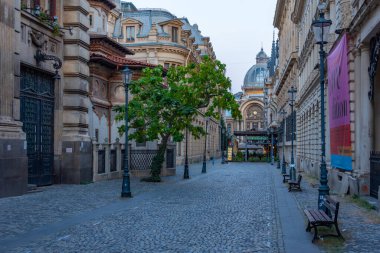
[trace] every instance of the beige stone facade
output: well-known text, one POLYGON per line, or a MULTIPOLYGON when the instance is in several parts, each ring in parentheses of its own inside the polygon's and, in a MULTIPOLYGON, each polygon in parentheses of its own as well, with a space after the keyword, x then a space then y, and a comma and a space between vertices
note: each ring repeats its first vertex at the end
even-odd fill
MULTIPOLYGON (((203 55, 208 55, 215 60, 215 54, 209 37, 202 36, 197 25, 191 25, 186 18, 178 18, 165 9, 138 9, 131 3, 121 3, 122 18, 116 21, 115 28, 113 35, 114 39, 120 43, 127 46, 135 54, 130 56, 131 59, 152 64, 161 65, 167 68, 174 66, 183 66, 193 62, 200 62, 203 55), (149 16, 149 22, 146 21, 149 16)), ((208 123, 208 129, 206 153, 206 158, 221 156, 220 127, 219 121, 215 119, 210 119, 208 123)), ((195 162, 202 161, 204 152, 205 136, 197 140, 189 134, 188 145, 188 158, 190 163, 195 162)), ((177 164, 184 164, 186 140, 176 144, 177 164)), ((205 127, 206 127, 206 118, 199 116, 193 123, 205 127)), ((200 114, 202 115, 202 109, 200 114)))
MULTIPOLYGON (((291 124, 292 120, 291 107, 289 103, 291 96, 288 91, 293 87, 299 91, 299 59, 298 55, 299 51, 299 44, 298 46, 299 36, 296 24, 292 21, 292 17, 295 13, 293 8, 297 8, 299 1, 293 0, 278 0, 277 2, 274 20, 274 25, 278 30, 279 48, 278 53, 279 55, 277 69, 274 78, 277 80, 273 80, 273 96, 276 97, 277 103, 277 112, 283 110, 287 113, 284 116, 277 113, 277 120, 279 125, 285 124, 284 133, 284 142, 278 142, 281 154, 284 147, 285 161, 290 164, 291 162, 291 138, 296 138, 296 134, 292 134, 291 124)), ((294 123, 296 119, 295 114, 293 115, 294 123)), ((296 147, 296 142, 294 142, 294 150, 296 147)), ((293 110, 296 111, 296 103, 293 110)))
MULTIPOLYGON (((378 128, 377 106, 379 98, 378 91, 379 78, 377 61, 379 56, 375 46, 380 47, 379 37, 380 9, 378 1, 338 0, 334 1, 325 1, 327 5, 325 16, 332 20, 332 24, 325 49, 327 55, 340 40, 342 35, 346 33, 348 37, 350 101, 349 105, 351 122, 352 171, 330 167, 330 133, 328 116, 329 110, 327 98, 329 81, 326 75, 325 97, 326 133, 326 158, 329 171, 329 184, 332 191, 340 193, 362 194, 367 195, 372 187, 372 195, 377 195, 376 180, 371 183, 370 172, 375 163, 370 164, 371 151, 380 150, 378 128)), ((288 91, 282 87, 293 84, 297 86, 296 108, 297 112, 297 151, 296 168, 300 171, 305 171, 319 178, 319 168, 321 149, 321 117, 319 67, 319 46, 315 45, 311 24, 317 14, 317 8, 318 2, 308 1, 284 1, 278 0, 274 22, 279 31, 280 48, 278 74, 274 91, 277 96, 279 108, 286 108, 288 91)))

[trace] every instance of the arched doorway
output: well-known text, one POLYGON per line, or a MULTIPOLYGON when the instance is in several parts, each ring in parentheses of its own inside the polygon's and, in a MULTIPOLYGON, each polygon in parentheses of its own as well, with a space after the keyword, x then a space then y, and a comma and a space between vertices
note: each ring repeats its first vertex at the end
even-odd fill
POLYGON ((247 108, 244 115, 245 119, 245 130, 253 130, 251 129, 257 130, 262 129, 264 126, 264 113, 263 109, 260 105, 256 104, 253 104, 248 107, 247 108))

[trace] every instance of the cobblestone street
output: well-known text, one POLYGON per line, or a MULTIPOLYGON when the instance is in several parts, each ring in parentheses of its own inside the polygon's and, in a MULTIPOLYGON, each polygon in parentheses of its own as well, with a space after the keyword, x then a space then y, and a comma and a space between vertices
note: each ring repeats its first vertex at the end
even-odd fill
POLYGON ((5 252, 277 252, 281 251, 282 244, 278 237, 278 221, 274 199, 273 176, 268 165, 250 164, 232 164, 215 167, 210 164, 207 175, 200 174, 200 165, 191 165, 190 169, 194 174, 190 180, 185 181, 181 179, 181 171, 176 177, 165 179, 165 183, 155 184, 142 183, 132 180, 133 199, 119 199, 121 181, 117 180, 78 186, 58 185, 42 189, 42 192, 0 200, 1 210, 0 251, 5 252))
POLYGON ((139 182, 136 178, 132 180, 131 186, 133 199, 120 199, 121 180, 106 181, 85 185, 56 185, 43 188, 38 192, 17 197, 0 199, 0 252, 174 252, 379 252, 371 246, 377 241, 378 219, 372 218, 374 213, 365 212, 349 201, 348 197, 339 199, 342 203, 342 213, 339 219, 346 241, 322 240, 315 245, 311 243, 312 234, 304 232, 305 222, 302 213, 303 207, 316 207, 317 188, 307 180, 303 181, 303 191, 288 193, 286 187, 281 181, 280 171, 268 164, 260 163, 232 163, 222 166, 218 160, 214 166, 208 163, 208 174, 201 174, 201 164, 191 164, 190 169, 191 180, 182 180, 182 166, 178 167, 177 176, 164 178, 164 182, 156 184, 139 182), (288 206, 292 217, 287 217, 282 206, 284 200, 288 206))

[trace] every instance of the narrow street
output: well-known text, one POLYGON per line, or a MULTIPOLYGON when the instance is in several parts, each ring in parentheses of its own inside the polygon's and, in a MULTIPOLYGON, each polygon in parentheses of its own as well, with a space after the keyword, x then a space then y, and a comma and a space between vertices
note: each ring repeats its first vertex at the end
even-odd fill
POLYGON ((116 180, 84 185, 57 185, 44 188, 39 192, 17 197, 0 199, 0 252, 7 252, 284 252, 284 246, 281 238, 282 234, 275 194, 274 181, 274 167, 267 164, 233 163, 223 166, 218 162, 213 166, 209 162, 207 174, 200 174, 200 164, 190 165, 191 179, 185 181, 181 179, 181 170, 176 177, 165 178, 163 183, 157 184, 141 183, 136 180, 132 180, 132 190, 134 197, 130 199, 119 199, 121 180, 116 180))
POLYGON ((265 163, 230 163, 222 166, 218 159, 213 166, 209 161, 206 174, 201 174, 201 164, 190 164, 190 180, 182 180, 183 166, 177 166, 177 175, 163 178, 164 182, 156 184, 139 182, 135 177, 132 182, 133 199, 120 199, 121 180, 104 181, 85 185, 57 185, 41 188, 36 192, 20 196, 0 199, 0 252, 18 252, 23 253, 46 252, 232 252, 361 252, 365 249, 369 252, 379 252, 371 246, 377 239, 376 232, 379 227, 379 220, 371 218, 372 213, 364 210, 353 204, 350 199, 336 196, 341 202, 341 212, 339 220, 345 241, 333 240, 321 240, 315 244, 311 243, 312 233, 305 233, 305 218, 302 212, 303 208, 314 208, 316 204, 317 188, 312 185, 306 177, 302 184, 303 192, 288 192, 279 171, 272 165, 265 163))

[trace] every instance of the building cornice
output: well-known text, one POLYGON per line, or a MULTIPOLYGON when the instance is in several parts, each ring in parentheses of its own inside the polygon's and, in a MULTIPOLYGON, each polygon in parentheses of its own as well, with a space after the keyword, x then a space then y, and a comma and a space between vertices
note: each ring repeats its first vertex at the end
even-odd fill
POLYGON ((109 0, 90 0, 88 1, 92 8, 93 7, 99 7, 103 9, 107 12, 111 11, 112 9, 116 8, 116 4, 109 0))
POLYGON ((152 64, 151 64, 133 60, 116 56, 112 55, 100 54, 102 53, 96 52, 92 52, 90 55, 90 62, 98 62, 107 66, 115 68, 117 67, 126 66, 130 67, 139 68, 151 67, 152 68, 157 66, 152 64))
POLYGON ((128 54, 128 55, 132 55, 135 54, 131 50, 117 42, 109 38, 108 36, 99 34, 90 34, 90 45, 91 49, 92 49, 96 47, 98 49, 96 50, 102 49, 111 52, 116 55, 120 55, 124 56, 128 54))
POLYGON ((274 18, 273 24, 276 28, 280 29, 280 26, 284 9, 286 0, 277 0, 276 8, 274 18))
POLYGON ((286 80, 294 65, 297 61, 298 59, 297 52, 292 52, 290 55, 289 59, 287 61, 286 67, 285 67, 281 76, 278 84, 276 88, 275 86, 275 92, 276 96, 278 96, 282 88, 286 81, 286 80))
POLYGON ((314 34, 310 29, 306 38, 305 42, 300 55, 299 58, 299 68, 301 73, 305 65, 305 63, 308 59, 310 54, 312 51, 314 47, 314 43, 313 42, 314 38, 314 34))
POLYGON ((300 20, 303 13, 304 6, 305 4, 305 0, 295 0, 294 9, 291 16, 292 21, 296 24, 298 24, 300 20))
POLYGON ((364 1, 364 3, 362 4, 349 25, 350 33, 353 33, 361 29, 361 25, 369 16, 368 14, 373 10, 380 4, 379 1, 380 0, 367 0, 369 1, 364 1))

